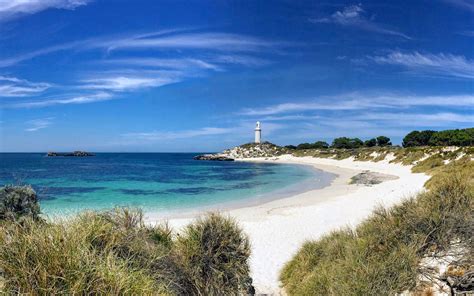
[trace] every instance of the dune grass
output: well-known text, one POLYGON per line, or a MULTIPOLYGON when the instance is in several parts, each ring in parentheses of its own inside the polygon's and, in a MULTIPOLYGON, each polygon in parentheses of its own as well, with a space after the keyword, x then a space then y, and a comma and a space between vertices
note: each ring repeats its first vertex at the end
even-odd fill
POLYGON ((3 291, 8 294, 55 295, 59 294, 140 295, 216 295, 222 292, 228 295, 246 294, 252 287, 249 275, 248 258, 250 251, 248 239, 233 220, 216 214, 209 215, 186 227, 182 234, 177 238, 166 225, 150 226, 144 225, 141 211, 136 210, 118 209, 110 212, 85 212, 75 217, 52 223, 39 223, 31 219, 25 219, 20 222, 3 221, 0 225, 0 268, 3 278, 3 291))
POLYGON ((474 245, 474 200, 473 189, 463 174, 454 174, 434 185, 431 190, 406 200, 401 204, 388 209, 380 208, 354 230, 346 229, 336 231, 316 241, 307 242, 284 268, 280 275, 284 288, 289 295, 393 295, 408 290, 412 291, 423 285, 422 279, 431 279, 437 271, 422 266, 423 259, 430 256, 443 257, 454 247, 463 250, 460 255, 463 262, 474 265, 473 251, 474 245))

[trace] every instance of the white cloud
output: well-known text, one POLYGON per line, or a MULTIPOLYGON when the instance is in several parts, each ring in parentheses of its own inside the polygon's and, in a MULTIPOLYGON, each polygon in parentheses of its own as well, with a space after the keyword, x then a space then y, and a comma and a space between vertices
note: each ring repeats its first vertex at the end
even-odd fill
POLYGON ((177 131, 159 131, 136 133, 128 133, 121 136, 129 139, 145 141, 173 140, 178 139, 195 137, 199 137, 217 135, 227 134, 236 128, 229 128, 209 127, 205 127, 200 129, 177 131))
POLYGON ((288 114, 300 112, 315 111, 333 111, 377 109, 381 109, 386 108, 391 109, 395 109, 420 106, 428 106, 474 108, 474 95, 428 96, 418 96, 399 94, 385 94, 381 95, 373 94, 351 93, 324 97, 308 101, 296 103, 285 103, 256 108, 247 108, 242 110, 237 114, 251 116, 273 115, 280 114, 288 114))
POLYGON ((280 114, 287 113, 308 111, 323 110, 350 110, 363 109, 368 107, 366 102, 351 100, 346 100, 348 101, 332 102, 328 103, 316 102, 289 103, 284 103, 261 108, 248 108, 243 110, 238 114, 251 116, 280 114))
POLYGON ((30 126, 24 130, 26 131, 31 132, 46 128, 52 124, 52 120, 55 118, 50 117, 49 118, 45 118, 32 120, 26 122, 26 125, 30 126))
POLYGON ((415 125, 420 126, 441 126, 446 125, 446 123, 474 123, 474 115, 470 114, 462 114, 449 112, 431 113, 396 113, 376 112, 371 113, 366 113, 359 115, 353 116, 352 118, 357 120, 370 121, 382 121, 384 122, 389 121, 395 123, 399 125, 407 125, 411 126, 415 125))
POLYGON ((110 40, 91 45, 91 46, 106 48, 109 50, 126 49, 148 49, 152 48, 171 49, 203 49, 216 51, 258 51, 267 48, 267 49, 278 45, 278 43, 272 42, 249 36, 236 34, 222 33, 217 32, 213 33, 206 32, 204 33, 193 33, 175 34, 155 37, 151 37, 142 35, 137 35, 121 39, 110 40))
POLYGON ((353 27, 362 30, 401 37, 406 39, 410 39, 412 38, 402 33, 395 30, 390 29, 383 25, 374 22, 366 16, 366 11, 363 9, 361 4, 345 6, 342 11, 337 11, 328 17, 316 19, 310 19, 311 22, 316 23, 330 23, 337 24, 342 26, 353 27))
POLYGON ((36 95, 46 90, 52 86, 51 84, 42 82, 37 83, 26 80, 8 76, 0 76, 0 97, 23 97, 36 95))
POLYGON ((197 68, 218 71, 222 69, 218 66, 200 59, 187 58, 177 59, 150 58, 127 58, 125 59, 115 59, 103 61, 104 64, 125 65, 140 66, 160 68, 169 69, 189 70, 191 68, 197 68))
POLYGON ((180 80, 169 77, 148 78, 150 77, 135 77, 118 76, 114 77, 102 78, 83 80, 84 85, 80 86, 80 88, 89 89, 107 90, 114 91, 124 91, 140 89, 142 88, 157 87, 176 82, 180 80))
POLYGON ((87 95, 80 95, 76 96, 66 97, 55 99, 50 99, 35 101, 18 103, 9 105, 5 107, 14 108, 38 108, 56 105, 81 104, 97 102, 109 100, 113 99, 113 96, 111 94, 103 92, 87 95))
POLYGON ((474 12, 474 1, 472 0, 443 0, 443 1, 467 10, 472 11, 474 12))
POLYGON ((33 14, 50 8, 63 9, 67 9, 72 10, 80 6, 86 5, 91 0, 0 0, 0 22, 16 17, 24 15, 33 14))
POLYGON ((394 51, 385 56, 379 56, 371 57, 377 64, 387 64, 405 67, 411 70, 419 72, 438 75, 472 79, 474 78, 474 61, 470 60, 463 56, 448 54, 423 54, 418 52, 408 53, 403 53, 399 51, 394 51))
POLYGON ((244 65, 242 66, 255 67, 264 66, 269 64, 272 63, 268 60, 250 56, 244 55, 218 55, 214 60, 218 63, 231 64, 244 65))
MULTIPOLYGON (((95 50, 99 49, 111 51, 112 50, 128 49, 143 50, 153 49, 170 50, 201 50, 216 52, 252 52, 274 50, 279 47, 290 45, 287 43, 269 41, 250 36, 236 34, 222 33, 182 33, 186 30, 173 29, 162 31, 116 37, 105 36, 56 45, 11 57, 0 59, 0 67, 8 67, 33 58, 65 50, 95 50)), ((257 59, 251 60, 249 56, 247 59, 234 57, 233 62, 243 64, 262 62, 257 59)), ((202 62, 198 59, 193 60, 196 65, 202 62)), ((204 64, 200 65, 212 67, 211 64, 204 64)), ((230 62, 229 56, 227 59, 230 62)))

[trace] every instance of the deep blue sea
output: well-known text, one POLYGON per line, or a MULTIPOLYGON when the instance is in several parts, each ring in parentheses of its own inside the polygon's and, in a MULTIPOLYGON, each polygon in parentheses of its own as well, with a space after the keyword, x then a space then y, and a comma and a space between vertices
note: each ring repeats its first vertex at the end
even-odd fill
POLYGON ((45 214, 60 215, 87 209, 108 209, 118 206, 138 207, 150 212, 177 213, 201 208, 216 209, 235 204, 256 204, 264 201, 283 197, 296 192, 326 186, 332 181, 333 175, 302 166, 293 165, 260 163, 199 161, 191 159, 197 154, 185 153, 99 153, 93 157, 46 157, 44 153, 0 153, 0 185, 11 184, 31 184, 38 193, 42 210, 45 214))

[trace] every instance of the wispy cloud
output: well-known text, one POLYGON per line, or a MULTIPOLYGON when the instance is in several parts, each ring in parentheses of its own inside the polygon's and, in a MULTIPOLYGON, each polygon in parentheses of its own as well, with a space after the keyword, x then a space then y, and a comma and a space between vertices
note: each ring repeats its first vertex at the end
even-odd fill
POLYGON ((334 12, 333 14, 327 17, 314 19, 310 19, 310 22, 317 23, 330 23, 339 25, 377 33, 391 35, 401 37, 407 39, 412 39, 412 38, 398 31, 390 29, 386 26, 381 24, 376 23, 369 17, 367 15, 366 11, 363 9, 361 4, 357 4, 344 7, 342 10, 334 12))
POLYGON ((407 125, 411 126, 415 125, 424 126, 442 126, 448 123, 470 123, 474 122, 474 115, 470 114, 464 114, 448 112, 430 113, 410 113, 396 112, 392 113, 382 112, 375 112, 371 113, 365 113, 351 117, 353 119, 367 121, 393 122, 399 125, 407 125))
POLYGON ((177 82, 180 80, 169 77, 160 77, 156 78, 144 77, 134 77, 118 76, 116 77, 112 77, 91 79, 82 81, 84 84, 80 86, 80 88, 87 89, 105 90, 114 91, 124 91, 135 90, 144 88, 157 87, 177 82))
POLYGON ((257 51, 277 46, 283 44, 249 36, 236 34, 213 32, 206 32, 204 33, 190 33, 166 35, 167 36, 150 37, 147 35, 137 35, 125 38, 106 41, 92 45, 110 50, 127 49, 159 48, 164 49, 204 49, 216 51, 229 51, 233 52, 240 51, 257 51))
POLYGON ((474 12, 474 1, 470 0, 441 0, 445 2, 461 8, 474 12))
POLYGON ((188 58, 173 59, 171 58, 167 59, 161 58, 127 58, 123 59, 116 59, 106 60, 102 62, 106 64, 136 66, 169 69, 187 70, 195 68, 220 71, 221 69, 219 66, 203 60, 202 59, 188 58))
POLYGON ((28 127, 24 130, 30 132, 38 131, 38 130, 46 128, 52 124, 52 120, 55 118, 50 117, 46 118, 38 119, 27 121, 26 124, 28 127))
POLYGON ((289 114, 301 112, 316 111, 340 111, 355 110, 378 109, 392 109, 422 106, 456 107, 469 108, 474 108, 474 95, 431 96, 421 96, 388 94, 380 95, 356 93, 343 94, 334 96, 327 96, 312 100, 296 103, 291 102, 256 108, 246 108, 237 113, 240 115, 253 116, 260 116, 282 114, 289 114))
POLYGON ((466 31, 462 31, 457 34, 470 37, 474 37, 474 30, 464 30, 466 31))
POLYGON ((81 95, 66 97, 50 99, 44 99, 36 101, 23 102, 7 105, 3 107, 11 108, 38 108, 51 106, 56 105, 81 104, 97 102, 109 100, 113 99, 113 96, 111 94, 104 92, 101 92, 88 95, 81 95))
POLYGON ((246 55, 220 55, 216 57, 215 56, 214 61, 218 63, 231 64, 241 65, 251 67, 256 67, 263 66, 271 64, 271 61, 270 61, 266 59, 259 58, 246 55))
POLYGON ((245 115, 255 116, 264 115, 269 115, 289 113, 296 112, 308 111, 323 110, 353 110, 367 108, 366 102, 351 100, 346 100, 348 101, 334 102, 329 103, 317 102, 287 103, 284 103, 261 108, 248 108, 243 110, 238 114, 245 115))
POLYGON ((233 128, 207 127, 192 130, 172 131, 155 131, 151 132, 131 133, 123 134, 122 137, 129 139, 145 141, 149 141, 172 140, 185 138, 198 137, 209 136, 226 134, 236 129, 233 128))
POLYGON ((389 55, 369 57, 379 64, 386 64, 400 66, 404 67, 417 72, 446 76, 473 79, 474 77, 474 61, 468 59, 464 56, 439 53, 441 54, 424 54, 417 52, 409 53, 405 53, 398 51, 394 51, 388 54, 389 55))
POLYGON ((51 8, 72 10, 80 6, 86 5, 87 3, 92 2, 89 0, 0 0, 0 22, 12 19, 13 18, 25 15, 33 14, 51 8))
MULTIPOLYGON (((105 36, 56 45, 6 58, 0 59, 0 67, 8 67, 33 58, 65 50, 105 50, 109 51, 118 50, 147 50, 151 49, 172 50, 203 50, 213 52, 255 52, 273 50, 277 51, 277 48, 290 45, 284 42, 270 41, 250 36, 237 34, 200 32, 198 33, 188 33, 184 31, 171 29, 163 31, 153 32, 142 34, 133 34, 125 36, 116 37, 112 36, 105 36)), ((244 60, 241 56, 240 63, 249 62, 250 58, 244 60)), ((198 58, 194 62, 199 63, 198 58)), ((239 62, 235 58, 233 62, 239 62)))
POLYGON ((23 97, 36 95, 43 92, 52 86, 51 84, 42 82, 36 83, 38 82, 31 82, 27 80, 21 79, 15 77, 5 76, 0 76, 0 97, 23 97))

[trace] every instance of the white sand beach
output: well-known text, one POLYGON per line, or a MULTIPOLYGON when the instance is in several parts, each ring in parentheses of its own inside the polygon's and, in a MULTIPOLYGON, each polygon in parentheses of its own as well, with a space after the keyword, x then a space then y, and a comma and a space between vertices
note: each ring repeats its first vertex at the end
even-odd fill
MULTIPOLYGON (((381 205, 387 207, 393 205, 423 189, 423 185, 429 178, 426 174, 412 174, 410 167, 397 164, 391 164, 386 160, 378 162, 361 162, 350 159, 340 160, 305 157, 296 157, 285 155, 269 159, 256 158, 252 159, 243 159, 243 161, 265 161, 279 163, 306 164, 337 175, 331 185, 327 187, 268 202, 257 206, 246 207, 224 211, 229 215, 236 218, 250 238, 252 246, 252 253, 250 261, 252 275, 257 292, 274 295, 280 295, 279 272, 287 261, 293 256, 305 241, 316 239, 329 232, 345 226, 352 227, 368 216, 375 207, 381 205), (379 184, 369 186, 349 184, 352 176, 367 170, 373 172, 391 175, 397 177, 379 184)), ((170 225, 178 229, 191 221, 192 217, 169 220, 170 225)), ((148 222, 157 222, 149 217, 148 222)))

